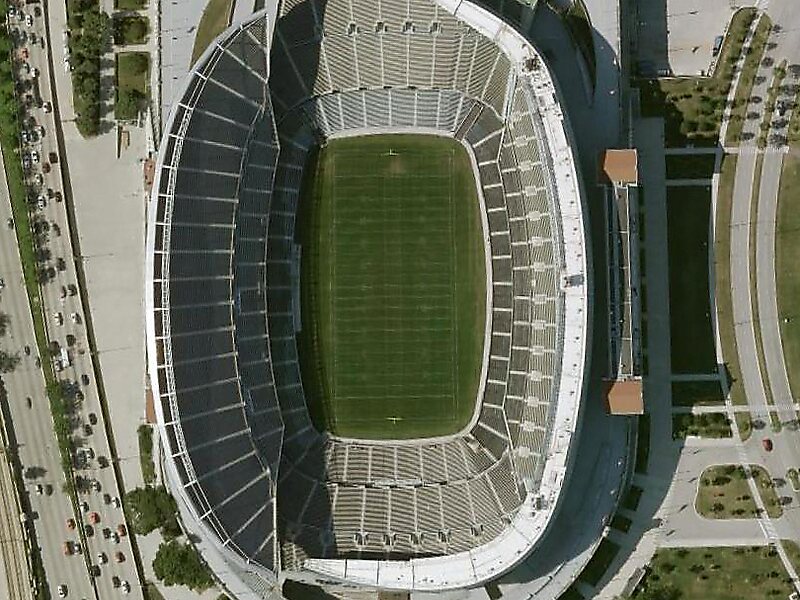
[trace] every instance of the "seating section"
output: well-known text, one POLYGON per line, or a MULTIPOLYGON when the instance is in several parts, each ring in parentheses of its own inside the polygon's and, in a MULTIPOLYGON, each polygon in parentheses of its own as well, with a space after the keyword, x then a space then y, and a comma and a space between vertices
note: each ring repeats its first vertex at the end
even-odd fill
MULTIPOLYGON (((286 112, 313 97, 359 90, 383 90, 387 89, 459 91, 469 98, 480 101, 499 114, 503 114, 511 73, 511 62, 496 44, 463 24, 430 0, 406 0, 371 2, 360 0, 306 0, 285 3, 282 14, 276 25, 276 43, 272 50, 272 68, 283 75, 279 78, 273 78, 270 85, 279 118, 286 112)), ((413 113, 422 109, 408 100, 432 98, 415 94, 393 96, 396 108, 389 118, 391 125, 410 123, 413 113)), ((343 113, 359 120, 363 119, 363 102, 360 110, 355 104, 342 109, 343 113)), ((416 117, 438 113, 432 106, 416 117)))
POLYGON ((272 569, 275 543, 271 474, 276 473, 280 457, 281 420, 270 379, 262 374, 264 362, 269 363, 268 329, 262 287, 266 235, 259 223, 269 215, 271 179, 278 153, 276 131, 266 92, 267 61, 252 50, 262 48, 266 33, 261 21, 233 34, 223 49, 218 47, 194 77, 178 106, 172 129, 165 134, 166 157, 159 181, 154 264, 154 295, 160 399, 169 443, 186 494, 210 529, 244 556, 272 569), (259 140, 260 150, 254 153, 253 139, 259 140))
POLYGON ((263 20, 240 31, 212 54, 179 103, 171 132, 164 139, 170 158, 160 176, 155 277, 158 376, 169 441, 185 489, 210 528, 247 558, 272 569, 276 549, 284 569, 299 568, 307 557, 399 557, 439 555, 474 549, 499 535, 540 482, 558 390, 563 299, 558 279, 563 255, 548 147, 533 95, 501 49, 429 0, 285 0, 266 67, 263 20), (334 439, 314 429, 307 409, 296 344, 299 314, 299 248, 294 239, 301 182, 310 150, 331 136, 396 131, 405 127, 451 136, 469 147, 475 160, 485 216, 492 298, 488 323, 488 360, 478 412, 466 431, 447 439, 375 444, 334 439))

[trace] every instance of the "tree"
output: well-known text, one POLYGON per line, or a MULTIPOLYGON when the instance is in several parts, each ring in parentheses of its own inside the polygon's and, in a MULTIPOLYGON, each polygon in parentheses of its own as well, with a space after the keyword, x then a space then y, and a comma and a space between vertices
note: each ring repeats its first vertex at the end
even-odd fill
POLYGON ((0 351, 0 373, 9 373, 13 371, 16 367, 20 361, 19 355, 15 353, 13 354, 4 351, 0 351))
POLYGON ((135 532, 144 536, 160 527, 163 536, 170 539, 180 535, 181 531, 176 518, 177 510, 177 505, 174 499, 163 486, 138 488, 127 493, 125 505, 129 520, 135 532))
POLYGON ((118 94, 115 110, 117 118, 124 119, 131 119, 136 117, 143 100, 143 95, 136 90, 130 89, 121 89, 118 94))
POLYGON ((149 28, 146 20, 138 17, 124 18, 120 23, 118 39, 118 43, 129 44, 142 43, 146 38, 149 28))
POLYGON ((185 585, 195 591, 201 592, 212 586, 214 582, 206 566, 202 561, 196 549, 191 545, 172 540, 172 541, 160 544, 155 558, 152 564, 155 576, 167 586, 178 585, 185 585))

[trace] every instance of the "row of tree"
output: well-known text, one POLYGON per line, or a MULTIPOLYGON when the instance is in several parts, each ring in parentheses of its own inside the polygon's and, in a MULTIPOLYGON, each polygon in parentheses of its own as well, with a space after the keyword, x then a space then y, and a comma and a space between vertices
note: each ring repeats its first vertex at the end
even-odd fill
POLYGON ((68 21, 71 35, 69 43, 70 61, 72 69, 73 98, 76 115, 76 126, 83 136, 93 136, 99 132, 102 109, 101 86, 101 56, 107 51, 111 37, 111 24, 108 14, 100 10, 98 0, 80 0, 68 3, 68 21))

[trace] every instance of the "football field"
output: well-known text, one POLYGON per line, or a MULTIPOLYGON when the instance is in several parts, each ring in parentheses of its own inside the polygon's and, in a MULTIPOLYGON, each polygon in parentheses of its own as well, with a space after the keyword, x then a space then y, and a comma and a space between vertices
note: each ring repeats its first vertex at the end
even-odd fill
POLYGON ((298 341, 305 391, 316 426, 337 435, 370 439, 403 439, 456 433, 468 423, 474 411, 482 358, 485 312, 485 265, 479 209, 471 166, 465 150, 454 140, 431 136, 383 135, 333 140, 309 164, 297 224, 302 251, 301 280, 302 329, 298 341))

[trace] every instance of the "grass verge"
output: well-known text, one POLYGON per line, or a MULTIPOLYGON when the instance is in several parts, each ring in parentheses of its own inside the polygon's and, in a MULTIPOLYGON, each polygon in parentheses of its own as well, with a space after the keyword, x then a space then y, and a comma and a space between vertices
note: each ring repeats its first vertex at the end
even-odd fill
POLYGON ((764 113, 760 128, 758 140, 758 147, 762 149, 766 147, 770 128, 774 111, 776 107, 776 101, 779 89, 786 74, 786 60, 783 60, 781 64, 774 68, 772 81, 768 90, 764 113))
POLYGON ((141 424, 137 430, 141 471, 145 485, 153 485, 156 479, 155 466, 153 459, 153 450, 152 427, 146 424, 141 424))
POLYGON ((766 13, 762 13, 747 55, 744 61, 733 100, 727 132, 725 141, 726 145, 735 145, 739 142, 758 67, 762 59, 771 27, 771 22, 766 13))
MULTIPOLYGON (((715 285, 715 300, 717 312, 717 323, 721 343, 725 374, 732 404, 743 406, 747 405, 738 357, 732 303, 730 257, 730 230, 733 190, 737 160, 736 155, 724 155, 719 180, 716 210, 716 221, 714 241, 715 285)), ((744 440, 750 437, 750 415, 736 412, 737 423, 744 440)))
POLYGON ((198 24, 194 43, 192 51, 190 64, 193 66, 211 42, 221 33, 225 30, 230 22, 233 0, 209 0, 198 24))
MULTIPOLYGON (((790 388, 795 395, 800 390, 800 312, 797 308, 797 300, 800 296, 800 210, 797 193, 800 188, 800 158, 795 151, 785 155, 780 181, 776 229, 776 260, 775 264, 778 311, 783 348, 790 388)), ((798 109, 795 114, 800 113, 798 109)))

